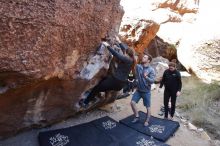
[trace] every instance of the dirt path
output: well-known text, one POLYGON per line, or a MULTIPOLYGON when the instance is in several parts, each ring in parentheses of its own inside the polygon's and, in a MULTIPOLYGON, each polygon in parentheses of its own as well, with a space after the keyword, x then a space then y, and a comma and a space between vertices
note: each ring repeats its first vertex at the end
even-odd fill
MULTIPOLYGON (((118 100, 116 101, 112 104, 108 105, 103 108, 92 111, 86 114, 82 114, 61 122, 50 127, 46 128, 39 129, 35 129, 17 135, 17 136, 1 141, 0 142, 0 146, 39 146, 37 137, 40 131, 44 131, 50 129, 55 129, 67 127, 72 126, 90 121, 107 115, 111 117, 116 120, 119 120, 124 118, 132 114, 132 112, 130 106, 130 101, 131 97, 126 97, 128 98, 118 100)), ((180 122, 180 127, 175 134, 175 136, 171 137, 166 143, 172 146, 211 146, 210 142, 207 140, 202 139, 200 134, 195 132, 191 131, 180 122)), ((158 114, 160 108, 162 104, 163 99, 162 98, 162 93, 158 93, 155 89, 153 92, 152 90, 152 115, 159 117, 158 114)), ((138 105, 138 108, 143 111, 145 111, 145 109, 142 104, 141 100, 138 105)), ((176 117, 174 120, 179 121, 176 117)))

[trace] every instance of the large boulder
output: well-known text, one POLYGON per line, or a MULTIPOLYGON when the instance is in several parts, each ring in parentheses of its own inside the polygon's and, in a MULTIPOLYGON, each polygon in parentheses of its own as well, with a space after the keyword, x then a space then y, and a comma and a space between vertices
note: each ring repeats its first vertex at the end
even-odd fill
POLYGON ((213 81, 220 81, 220 45, 220 35, 219 31, 217 31, 219 28, 220 22, 220 18, 218 17, 214 17, 217 13, 218 15, 220 11, 218 6, 220 3, 219 1, 212 1, 208 2, 203 0, 200 4, 200 9, 198 15, 197 21, 186 31, 184 32, 184 36, 177 51, 179 59, 184 66, 187 70, 192 71, 200 78, 204 81, 209 83, 213 81))
POLYGON ((120 34, 122 38, 122 40, 128 44, 130 46, 135 49, 135 51, 141 54, 142 53, 143 53, 151 41, 155 36, 157 32, 159 29, 159 25, 153 21, 149 20, 135 18, 135 19, 127 17, 128 18, 123 18, 123 21, 120 30, 120 34))
POLYGON ((130 47, 134 48, 135 50, 138 54, 142 54, 146 49, 151 41, 156 35, 160 27, 158 23, 152 19, 152 1, 141 0, 135 1, 130 1, 122 0, 121 3, 124 8, 125 11, 120 28, 119 35, 120 35, 122 40, 127 43, 130 47))
POLYGON ((151 65, 154 69, 156 74, 155 80, 156 82, 160 82, 163 76, 164 71, 167 69, 168 69, 169 60, 160 56, 160 57, 153 58, 152 62, 151 60, 151 65))
POLYGON ((215 15, 219 13, 219 2, 214 0, 210 1, 188 0, 151 0, 147 1, 141 0, 136 1, 129 5, 124 1, 124 6, 126 6, 125 13, 123 20, 131 19, 136 20, 135 25, 121 25, 120 33, 123 38, 140 53, 144 53, 144 50, 151 54, 155 57, 162 56, 170 60, 176 57, 186 69, 195 73, 200 78, 207 82, 216 81, 220 81, 219 64, 219 47, 220 33, 217 31, 220 23, 220 19, 215 15), (143 20, 146 22, 152 22, 157 25, 152 25, 148 24, 149 27, 144 28, 143 25, 139 25, 143 20), (129 10, 136 14, 127 13, 126 10, 129 10), (140 31, 143 27, 148 33, 140 31), (159 29, 152 29, 157 28, 159 29))
POLYGON ((111 37, 118 33, 119 28, 123 13, 122 7, 120 5, 120 0, 111 1, 107 0, 79 0, 71 0, 67 1, 63 0, 49 1, 0 1, 0 8, 0 65, 0 137, 6 137, 16 133, 21 130, 36 126, 44 126, 59 121, 76 113, 73 106, 83 95, 86 90, 94 86, 107 72, 109 61, 109 56, 108 51, 104 50, 104 53, 96 53, 101 39, 107 34, 111 37))
POLYGON ((199 2, 198 0, 155 0, 154 3, 156 7, 154 11, 155 16, 154 17, 155 21, 159 23, 160 25, 160 29, 157 34, 159 37, 170 44, 177 45, 179 44, 183 36, 184 32, 188 30, 188 29, 195 21, 197 17, 199 2))
MULTIPOLYGON (((219 70, 219 39, 220 33, 217 31, 220 23, 220 19, 215 16, 219 11, 218 7, 219 3, 218 1, 212 1, 186 0, 159 0, 155 1, 156 8, 154 12, 157 12, 156 17, 160 14, 161 18, 156 21, 160 24, 160 28, 157 34, 158 37, 169 43, 174 45, 177 49, 177 57, 183 66, 190 72, 194 72, 198 77, 207 82, 216 81, 220 81, 219 70), (173 12, 166 11, 170 9, 173 12)), ((163 48, 157 46, 159 48, 163 48)))
POLYGON ((198 11, 198 2, 193 0, 147 0, 149 1, 144 0, 130 1, 122 0, 121 3, 124 7, 125 11, 125 15, 123 17, 120 29, 120 34, 123 40, 129 44, 132 47, 139 53, 143 53, 145 51, 153 55, 154 57, 161 56, 168 58, 170 60, 176 57, 176 53, 175 46, 177 46, 182 37, 182 33, 188 26, 192 22, 194 22, 195 16, 198 11))

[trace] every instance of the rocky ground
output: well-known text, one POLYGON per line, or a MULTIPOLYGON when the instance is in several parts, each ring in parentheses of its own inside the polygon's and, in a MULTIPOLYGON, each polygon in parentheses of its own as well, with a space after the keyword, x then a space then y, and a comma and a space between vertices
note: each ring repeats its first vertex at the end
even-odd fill
MULTIPOLYGON (((38 139, 38 134, 41 130, 42 131, 61 128, 72 126, 90 121, 107 115, 116 120, 119 120, 124 118, 132 114, 132 112, 129 103, 131 98, 129 95, 129 97, 122 99, 118 100, 113 103, 100 108, 89 112, 85 114, 80 114, 71 118, 67 119, 49 127, 44 128, 40 129, 35 129, 21 133, 13 137, 0 141, 0 146, 39 146, 38 139)), ((174 121, 179 121, 180 123, 180 127, 175 134, 175 136, 171 137, 166 143, 173 146, 215 146, 219 145, 218 141, 208 140, 208 137, 203 133, 205 132, 197 132, 189 129, 188 126, 177 117, 175 117, 174 121)), ((162 105, 163 98, 162 97, 162 93, 158 93, 157 90, 153 90, 155 91, 152 91, 152 114, 155 116, 160 117, 158 114, 162 105)), ((141 100, 139 104, 138 103, 138 108, 143 111, 145 111, 145 109, 142 104, 141 100)))

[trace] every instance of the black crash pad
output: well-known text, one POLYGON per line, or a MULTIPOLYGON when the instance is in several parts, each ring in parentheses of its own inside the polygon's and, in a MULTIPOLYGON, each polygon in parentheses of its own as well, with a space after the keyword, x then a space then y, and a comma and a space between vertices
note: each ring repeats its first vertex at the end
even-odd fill
POLYGON ((42 132, 39 133, 39 140, 40 146, 103 146, 109 144, 108 146, 114 146, 114 141, 107 135, 98 129, 94 127, 95 126, 91 123, 85 123, 87 124, 83 124, 75 126, 62 129, 48 131, 42 132))
POLYGON ((146 114, 145 113, 140 111, 139 113, 140 119, 141 120, 136 123, 134 123, 130 122, 134 119, 134 115, 132 115, 124 119, 120 120, 120 124, 121 123, 137 131, 147 135, 150 136, 152 136, 157 139, 164 142, 168 139, 169 139, 170 136, 174 135, 175 132, 179 127, 180 126, 178 122, 174 121, 168 120, 163 119, 152 116, 151 117, 149 123, 150 124, 146 127, 144 126, 144 122, 146 118, 146 114))
POLYGON ((39 140, 40 146, 144 146, 148 144, 150 146, 166 146, 168 145, 161 142, 159 142, 159 141, 130 128, 118 122, 107 116, 100 118, 87 123, 62 129, 53 130, 41 132, 39 134, 39 140))
POLYGON ((127 138, 128 139, 123 139, 123 140, 119 142, 119 146, 170 146, 157 140, 152 137, 148 136, 136 131, 136 133, 134 133, 134 135, 127 138))
POLYGON ((92 124, 93 124, 100 130, 104 133, 110 136, 113 140, 118 141, 123 140, 121 139, 126 139, 134 134, 135 131, 133 129, 129 128, 126 126, 122 124, 121 124, 118 122, 107 116, 104 117, 93 121, 92 120, 92 124))

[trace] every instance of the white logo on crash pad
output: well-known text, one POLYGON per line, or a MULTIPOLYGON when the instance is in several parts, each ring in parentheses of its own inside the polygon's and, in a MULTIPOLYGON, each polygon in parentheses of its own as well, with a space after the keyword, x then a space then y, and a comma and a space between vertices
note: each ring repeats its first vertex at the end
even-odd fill
POLYGON ((144 138, 143 138, 135 143, 139 146, 156 146, 155 142, 151 140, 147 140, 144 138))
POLYGON ((163 133, 165 129, 165 126, 157 125, 152 125, 149 127, 150 131, 150 132, 155 133, 163 133))
POLYGON ((49 138, 50 142, 51 145, 54 146, 65 146, 68 142, 69 144, 69 137, 64 135, 62 135, 59 133, 57 134, 53 137, 51 137, 49 138))
POLYGON ((105 130, 112 129, 116 127, 116 122, 114 122, 110 120, 109 120, 105 122, 102 122, 102 126, 103 126, 105 130))

